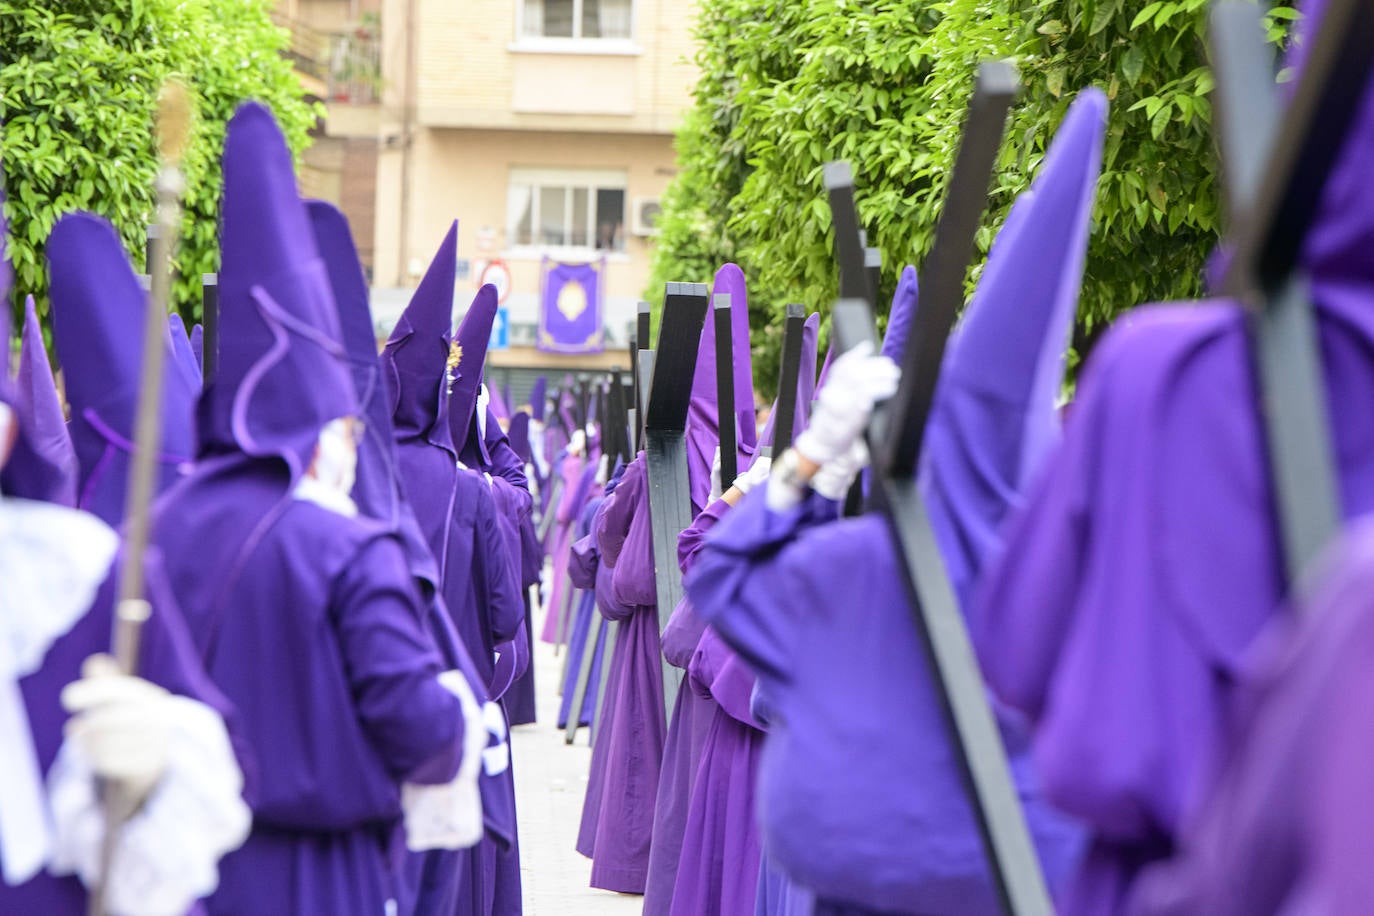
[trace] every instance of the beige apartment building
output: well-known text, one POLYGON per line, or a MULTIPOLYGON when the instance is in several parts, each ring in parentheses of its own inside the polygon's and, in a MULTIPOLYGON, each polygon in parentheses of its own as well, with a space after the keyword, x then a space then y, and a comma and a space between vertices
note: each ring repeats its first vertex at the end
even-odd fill
POLYGON ((691 0, 278 0, 279 21, 293 30, 293 52, 309 89, 325 100, 328 113, 301 180, 307 191, 340 203, 349 217, 374 287, 374 309, 382 332, 400 311, 451 220, 459 220, 459 302, 485 278, 504 280, 512 349, 492 356, 494 366, 556 367, 625 364, 626 333, 645 285, 657 203, 674 172, 673 136, 695 80, 691 38, 691 0), (532 350, 540 298, 541 260, 546 257, 567 263, 605 259, 604 322, 608 352, 602 358, 549 356, 532 350))

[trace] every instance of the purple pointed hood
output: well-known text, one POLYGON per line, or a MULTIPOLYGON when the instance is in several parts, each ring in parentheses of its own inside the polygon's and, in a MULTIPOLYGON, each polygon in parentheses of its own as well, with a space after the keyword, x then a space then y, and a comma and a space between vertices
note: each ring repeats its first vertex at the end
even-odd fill
POLYGON ((201 367, 185 328, 184 322, 178 313, 172 312, 168 320, 168 333, 173 355, 177 365, 187 383, 194 389, 199 389, 202 384, 201 367))
POLYGON ((203 356, 203 349, 204 334, 202 324, 198 323, 193 326, 190 335, 189 340, 198 373, 203 380, 203 369, 204 365, 203 356))
POLYGON ((200 400, 201 454, 238 452, 254 457, 279 459, 287 465, 293 482, 309 468, 321 429, 335 418, 357 414, 357 404, 343 349, 332 291, 312 233, 305 206, 297 194, 291 156, 283 136, 268 109, 253 102, 240 107, 229 123, 223 158, 224 186, 222 209, 220 291, 220 349, 217 375, 200 400))
POLYGON ((519 410, 512 416, 508 433, 509 440, 512 448, 524 463, 528 464, 532 462, 532 452, 530 444, 529 433, 530 414, 523 410, 519 410))
MULTIPOLYGON (((78 466, 73 444, 68 431, 62 405, 47 356, 33 298, 26 298, 23 333, 14 407, 20 433, 13 452, 0 474, 0 490, 7 494, 71 507, 75 506, 78 466)), ((7 332, 4 336, 5 356, 9 356, 7 332)))
POLYGON ((449 432, 446 372, 452 339, 452 315, 456 268, 458 223, 451 225, 419 285, 385 345, 382 356, 384 375, 390 393, 393 421, 398 435, 404 438, 423 438, 431 444, 457 454, 449 432))
POLYGON ((534 381, 529 400, 531 411, 531 419, 541 422, 545 419, 547 380, 545 376, 541 375, 534 381))
POLYGON ((17 395, 10 376, 10 350, 12 334, 9 299, 12 285, 12 274, 7 252, 8 244, 8 225, 3 212, 4 195, 3 190, 3 171, 0 171, 0 403, 13 406, 17 395))
POLYGON ((462 461, 470 467, 484 466, 484 444, 478 432, 476 420, 476 408, 491 331, 499 304, 497 289, 488 283, 480 288, 460 322, 454 338, 462 351, 449 403, 449 419, 451 434, 462 461))
MULTIPOLYGON (((45 249, 49 265, 54 340, 64 374, 66 396, 71 412, 70 432, 79 468, 77 503, 115 528, 122 524, 139 394, 146 297, 117 234, 105 220, 91 214, 75 213, 58 220, 45 249)), ((174 363, 169 344, 163 336, 166 352, 163 391, 163 433, 160 453, 159 490, 169 486, 195 454, 193 406, 196 393, 174 363)))
POLYGON ((1092 206, 1100 167, 1108 104, 1102 92, 1091 88, 1079 93, 1054 138, 1031 190, 1031 199, 1018 205, 992 251, 966 314, 950 343, 941 385, 952 384, 1022 410, 1021 422, 1001 429, 1002 444, 993 449, 1008 463, 1007 479, 1019 487, 1056 440, 1059 428, 1055 402, 1064 374, 1064 357, 1073 324, 1086 256, 1092 206))
POLYGON ((379 356, 366 281, 346 217, 333 205, 320 201, 306 203, 314 235, 329 278, 365 431, 358 449, 355 485, 352 495, 360 512, 385 524, 398 533, 404 543, 412 574, 438 589, 440 572, 411 508, 401 494, 390 399, 382 381, 382 363, 379 356))
POLYGON ((903 269, 892 301, 887 328, 882 341, 880 352, 900 363, 904 354, 907 341, 916 312, 919 288, 917 270, 909 265, 903 269))
POLYGON ((512 415, 506 400, 499 387, 494 385, 488 385, 488 390, 490 397, 490 408, 494 416, 500 420, 509 420, 512 415))
POLYGON ((689 478, 693 504, 702 508, 708 500, 712 462, 720 439, 716 368, 716 336, 713 316, 714 294, 728 294, 731 298, 731 348, 733 356, 734 400, 738 421, 739 467, 747 467, 757 445, 747 292, 743 271, 734 263, 726 263, 715 275, 711 302, 699 341, 698 352, 690 399, 686 432, 689 478))

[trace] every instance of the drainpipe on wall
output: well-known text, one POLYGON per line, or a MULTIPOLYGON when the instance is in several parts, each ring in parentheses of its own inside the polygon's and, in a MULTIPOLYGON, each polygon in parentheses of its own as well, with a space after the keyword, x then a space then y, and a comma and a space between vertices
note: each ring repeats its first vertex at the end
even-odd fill
POLYGON ((401 287, 408 286, 408 256, 412 183, 412 165, 416 101, 417 66, 416 55, 416 25, 418 17, 418 0, 406 0, 405 50, 404 70, 406 75, 402 109, 400 223, 398 235, 398 253, 396 285, 401 287))

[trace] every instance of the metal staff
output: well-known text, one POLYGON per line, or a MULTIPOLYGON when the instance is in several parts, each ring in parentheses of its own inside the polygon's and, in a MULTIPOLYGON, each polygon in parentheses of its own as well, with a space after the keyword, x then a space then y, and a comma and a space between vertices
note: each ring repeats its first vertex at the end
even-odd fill
MULTIPOLYGON (((144 559, 150 537, 150 511, 154 493, 156 468, 162 435, 162 389, 165 350, 163 338, 170 297, 172 243, 180 227, 181 211, 179 200, 186 183, 178 166, 189 134, 192 107, 185 88, 176 83, 168 83, 161 92, 156 126, 159 151, 163 164, 156 181, 156 233, 149 232, 150 299, 145 319, 139 398, 135 430, 135 449, 129 477, 125 525, 125 542, 114 623, 113 655, 121 673, 131 675, 137 673, 142 628, 152 611, 145 597, 144 559)), ((138 804, 129 800, 114 782, 103 787, 106 830, 101 849, 101 867, 96 887, 90 892, 88 913, 99 916, 105 913, 105 892, 119 830, 138 804)))

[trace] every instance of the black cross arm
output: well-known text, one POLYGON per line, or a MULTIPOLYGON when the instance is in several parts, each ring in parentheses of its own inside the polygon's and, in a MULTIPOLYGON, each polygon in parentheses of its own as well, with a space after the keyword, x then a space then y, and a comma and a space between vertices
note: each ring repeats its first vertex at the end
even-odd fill
POLYGON ((823 164, 823 180, 831 207, 834 239, 839 272, 840 298, 859 299, 872 303, 874 292, 869 288, 863 232, 859 227, 854 199, 854 180, 853 171, 848 161, 835 161, 823 164))
POLYGON ((715 338, 717 405, 722 486, 728 486, 728 482, 733 482, 738 472, 737 441, 736 431, 737 421, 733 372, 732 303, 730 293, 714 294, 713 311, 715 338))
POLYGON ((203 387, 208 388, 217 374, 219 357, 219 305, 218 276, 214 273, 202 274, 202 367, 203 387))
POLYGON ((668 283, 661 318, 654 369, 649 388, 645 424, 646 430, 681 431, 685 428, 700 338, 709 301, 709 290, 704 284, 668 283))
POLYGON ((964 303, 964 281, 974 249, 977 228, 986 206, 989 185, 1004 131, 1007 114, 1017 87, 1016 69, 1008 62, 991 62, 980 65, 960 147, 955 160, 932 248, 922 267, 921 307, 917 310, 903 359, 902 375, 896 403, 903 406, 904 415, 890 414, 896 434, 887 436, 881 452, 875 452, 875 465, 895 478, 914 475, 949 333, 964 303))

